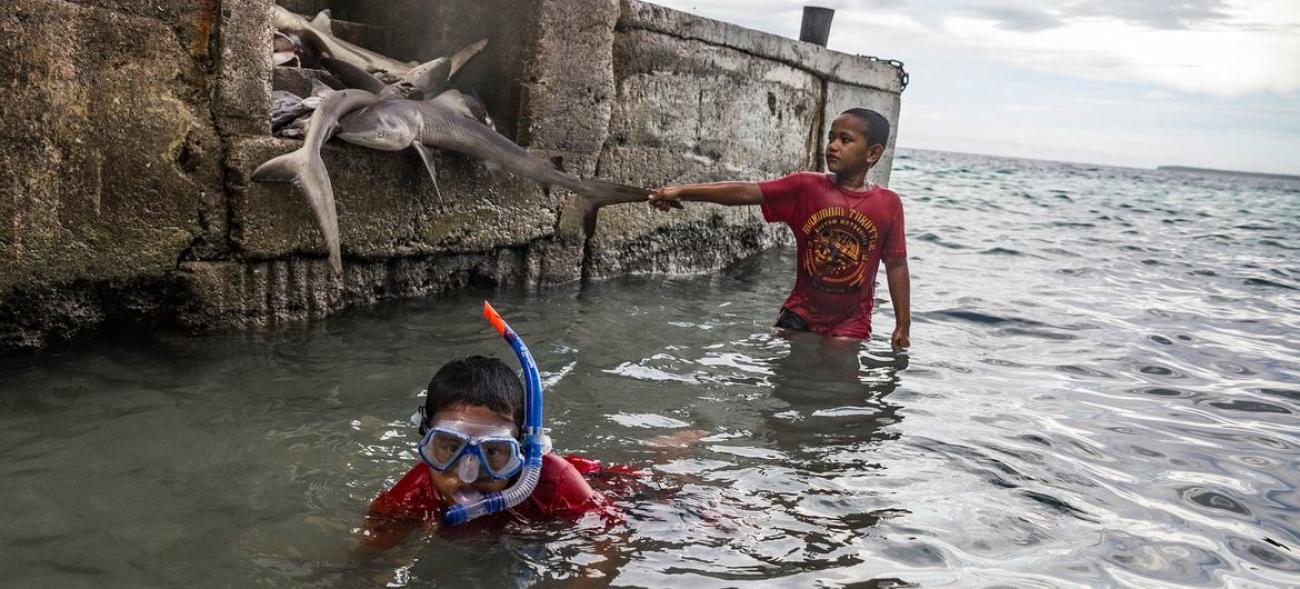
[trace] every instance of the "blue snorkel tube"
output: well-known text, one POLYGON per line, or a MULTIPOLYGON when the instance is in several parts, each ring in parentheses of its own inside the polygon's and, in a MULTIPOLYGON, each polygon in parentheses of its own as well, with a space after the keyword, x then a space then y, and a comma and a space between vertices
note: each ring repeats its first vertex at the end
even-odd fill
POLYGON ((484 315, 492 325, 508 342, 522 366, 525 386, 525 403, 524 426, 521 437, 524 465, 515 484, 503 491, 490 493, 467 503, 458 503, 444 510, 441 517, 443 524, 451 526, 459 525, 476 518, 505 510, 519 504, 532 494, 540 477, 543 456, 549 444, 542 421, 543 390, 537 365, 526 345, 493 308, 485 300, 484 305, 484 315))

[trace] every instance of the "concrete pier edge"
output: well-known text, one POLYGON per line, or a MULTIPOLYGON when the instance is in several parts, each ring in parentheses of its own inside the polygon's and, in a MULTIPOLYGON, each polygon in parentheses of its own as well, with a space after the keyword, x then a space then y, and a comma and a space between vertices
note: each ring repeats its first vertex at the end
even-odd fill
MULTIPOLYGON (((571 195, 488 170, 480 163, 453 153, 439 156, 439 200, 420 166, 404 153, 379 153, 348 145, 328 145, 324 153, 335 186, 346 271, 340 279, 327 271, 322 240, 301 197, 285 185, 253 183, 248 176, 259 163, 297 146, 269 136, 270 91, 296 77, 276 74, 270 60, 270 0, 95 0, 77 5, 54 0, 17 0, 0 18, 0 80, 7 81, 11 99, 0 103, 0 351, 39 348, 113 323, 201 330, 255 328, 325 317, 344 308, 395 298, 425 296, 472 284, 541 286, 632 273, 709 271, 790 240, 786 228, 763 224, 757 210, 698 205, 666 216, 635 204, 601 210, 596 234, 585 240, 577 230, 571 195)), ((305 14, 331 7, 341 36, 401 59, 424 60, 489 37, 491 44, 456 83, 483 98, 503 133, 541 155, 559 158, 575 174, 646 186, 731 179, 757 180, 820 167, 823 129, 838 112, 857 105, 879 110, 898 128, 900 72, 887 64, 633 0, 387 0, 281 0, 282 5, 305 14)), ((887 184, 893 151, 891 147, 871 179, 887 184)))

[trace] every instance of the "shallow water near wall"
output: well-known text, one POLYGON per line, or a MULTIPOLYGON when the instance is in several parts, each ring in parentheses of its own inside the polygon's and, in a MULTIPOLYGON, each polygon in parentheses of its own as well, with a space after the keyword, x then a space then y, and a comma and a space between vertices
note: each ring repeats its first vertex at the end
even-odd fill
POLYGON ((889 351, 890 308, 881 300, 874 337, 861 351, 827 348, 815 337, 779 334, 769 326, 792 281, 793 251, 772 251, 711 276, 629 278, 531 293, 477 291, 377 307, 271 333, 198 337, 133 334, 0 361, 0 574, 12 586, 527 586, 606 570, 617 585, 653 587, 816 586, 1300 586, 1300 182, 1093 167, 914 151, 899 153, 892 185, 905 197, 914 292, 913 347, 907 357, 889 351), (411 416, 432 370, 448 358, 471 353, 510 354, 478 314, 487 297, 529 342, 548 381, 547 416, 558 450, 643 468, 645 479, 614 496, 627 522, 610 528, 593 521, 449 538, 430 530, 383 554, 357 554, 355 535, 369 501, 414 463, 411 416))

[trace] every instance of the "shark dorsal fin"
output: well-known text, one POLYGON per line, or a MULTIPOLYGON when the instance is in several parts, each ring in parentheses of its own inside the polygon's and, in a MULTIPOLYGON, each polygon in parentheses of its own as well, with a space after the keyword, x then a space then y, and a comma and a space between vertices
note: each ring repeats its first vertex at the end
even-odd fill
POLYGON ((324 9, 319 12, 308 24, 319 31, 333 35, 332 28, 331 9, 324 9))
POLYGON ((335 90, 327 84, 317 79, 312 79, 311 97, 318 97, 322 98, 334 92, 335 90))

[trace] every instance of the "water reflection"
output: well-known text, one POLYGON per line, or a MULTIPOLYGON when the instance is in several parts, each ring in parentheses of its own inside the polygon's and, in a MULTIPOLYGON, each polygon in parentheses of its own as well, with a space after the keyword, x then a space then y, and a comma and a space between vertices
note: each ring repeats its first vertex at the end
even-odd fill
POLYGON ((782 407, 765 413, 766 431, 778 448, 800 459, 801 464, 814 472, 864 465, 842 464, 835 461, 841 451, 859 452, 867 444, 893 438, 898 434, 885 432, 884 428, 899 421, 898 407, 887 398, 900 385, 900 371, 907 366, 907 354, 880 356, 864 352, 860 343, 829 340, 814 334, 781 331, 777 336, 788 343, 789 353, 771 361, 771 397, 782 402, 782 407))

